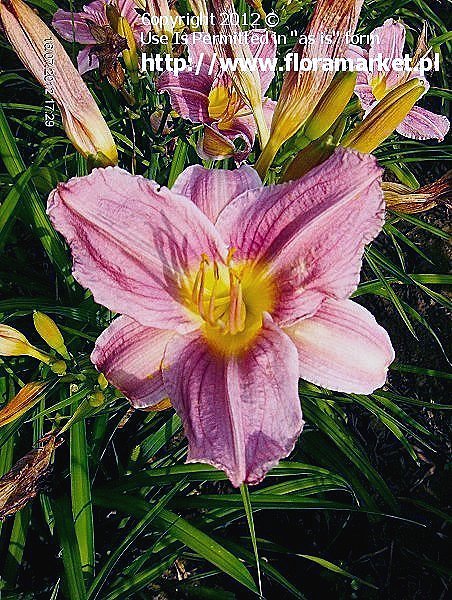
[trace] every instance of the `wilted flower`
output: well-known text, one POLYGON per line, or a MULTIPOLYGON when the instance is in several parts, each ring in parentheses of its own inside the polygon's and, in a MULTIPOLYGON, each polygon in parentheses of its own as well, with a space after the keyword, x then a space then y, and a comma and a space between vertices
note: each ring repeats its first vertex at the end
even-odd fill
MULTIPOLYGON (((373 72, 359 72, 355 90, 365 111, 369 112, 375 104, 380 101, 395 87, 409 79, 419 76, 415 70, 410 72, 390 70, 383 73, 376 71, 376 64, 373 72)), ((356 46, 351 46, 348 53, 352 57, 360 56, 366 59, 381 54, 383 59, 402 59, 406 33, 403 23, 397 22, 393 19, 387 19, 382 26, 375 29, 371 35, 373 40, 368 51, 356 46)), ((451 126, 446 116, 439 115, 415 105, 408 113, 402 122, 397 126, 397 132, 406 137, 416 139, 423 140, 435 138, 441 142, 451 126)), ((425 92, 428 88, 427 81, 422 77, 424 84, 425 92)), ((420 55, 413 59, 418 60, 420 55)))
MULTIPOLYGON (((265 175, 272 161, 282 144, 295 134, 306 121, 333 80, 334 70, 310 70, 288 71, 285 76, 282 87, 272 120, 269 141, 259 158, 256 167, 261 176, 265 175)), ((328 58, 333 59, 344 55, 347 46, 345 33, 354 34, 363 0, 318 0, 312 17, 306 31, 306 37, 312 36, 312 42, 305 45, 298 42, 292 52, 299 57, 299 61, 328 58), (327 39, 325 34, 333 35, 332 41, 327 39)))
POLYGON ((0 21, 13 48, 25 66, 55 100, 61 112, 63 125, 67 135, 75 147, 83 156, 91 158, 95 163, 104 165, 117 163, 117 151, 111 134, 94 99, 62 46, 38 15, 21 0, 0 0, 0 21), (47 84, 46 78, 49 68, 45 54, 50 39, 53 58, 51 89, 47 84))
MULTIPOLYGON (((52 24, 56 31, 67 41, 75 41, 85 46, 79 53, 77 58, 80 74, 99 67, 99 61, 96 55, 96 46, 99 42, 92 29, 92 25, 103 28, 111 27, 107 14, 107 7, 109 3, 105 0, 96 0, 84 6, 81 12, 72 12, 58 9, 53 18, 52 24)), ((126 19, 132 30, 136 43, 139 47, 141 32, 146 33, 149 28, 142 24, 142 20, 137 10, 137 6, 133 0, 117 0, 117 4, 112 3, 118 10, 120 15, 126 19)))
POLYGON ((381 187, 381 171, 373 157, 339 149, 329 160, 309 172, 302 180, 264 188, 254 170, 246 165, 232 172, 192 166, 182 172, 171 190, 117 168, 97 169, 87 176, 64 182, 49 196, 48 212, 54 225, 66 238, 74 256, 74 278, 92 291, 96 301, 121 314, 98 339, 92 357, 94 364, 137 407, 150 407, 168 397, 183 421, 189 444, 188 462, 207 462, 225 471, 234 485, 259 482, 273 465, 290 453, 303 426, 298 393, 298 377, 343 392, 370 393, 385 382, 387 368, 394 356, 388 336, 367 310, 347 298, 357 288, 364 246, 381 230, 384 208, 381 187))
POLYGON ((438 205, 443 204, 452 209, 452 171, 448 171, 444 176, 430 184, 426 185, 415 190, 399 183, 387 182, 383 182, 382 187, 387 208, 402 213, 412 214, 426 211, 438 205))
POLYGON ((5 519, 19 511, 35 497, 38 493, 44 489, 50 474, 50 464, 54 450, 63 442, 56 439, 56 434, 50 433, 42 437, 38 442, 38 447, 27 454, 16 463, 9 472, 0 478, 0 521, 5 519))
MULTIPOLYGON (((201 156, 207 158, 224 158, 232 155, 239 162, 244 160, 251 151, 257 130, 255 121, 250 109, 236 91, 229 74, 219 72, 217 67, 213 71, 210 67, 213 56, 213 45, 194 41, 194 36, 190 33, 187 40, 188 51, 192 65, 200 66, 199 73, 183 71, 176 75, 168 71, 161 75, 157 83, 158 90, 169 92, 172 105, 179 115, 193 122, 205 124, 204 135, 197 149, 201 156), (244 141, 245 149, 236 149, 234 142, 237 138, 244 141)), ((276 56, 276 48, 273 38, 267 43, 265 30, 253 30, 253 36, 261 41, 257 44, 250 44, 251 55, 271 58, 276 56)), ((266 93, 274 74, 266 71, 259 74, 260 78, 262 94, 266 93)), ((267 98, 263 98, 263 109, 268 123, 270 123, 275 103, 267 98)))

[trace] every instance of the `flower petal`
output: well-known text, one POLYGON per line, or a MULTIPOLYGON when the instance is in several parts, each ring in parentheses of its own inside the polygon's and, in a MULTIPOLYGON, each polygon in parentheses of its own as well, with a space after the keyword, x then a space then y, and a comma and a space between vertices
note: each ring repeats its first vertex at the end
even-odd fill
POLYGON ((188 199, 139 176, 133 176, 118 168, 95 169, 89 176, 72 179, 52 192, 49 199, 48 212, 56 229, 65 236, 71 247, 74 259, 74 277, 84 286, 92 291, 96 301, 117 312, 128 315, 144 325, 182 330, 193 328, 190 316, 182 302, 179 290, 181 277, 190 270, 196 269, 204 252, 212 261, 226 255, 226 250, 213 225, 188 199))
POLYGON ((229 245, 237 249, 236 259, 252 259, 266 263, 277 278, 279 303, 273 316, 277 322, 285 324, 313 313, 325 297, 347 298, 358 284, 364 246, 378 234, 383 222, 384 206, 381 188, 381 171, 373 157, 339 149, 327 161, 312 170, 300 180, 245 192, 224 209, 217 220, 217 228, 229 245))
POLYGON ((394 359, 394 352, 388 334, 375 320, 371 313, 361 306, 349 300, 326 300, 314 316, 301 321, 285 331, 298 347, 300 373, 301 377, 317 385, 341 392, 350 393, 370 394, 385 383, 388 367, 394 359))
POLYGON ((77 56, 77 62, 78 70, 81 75, 91 70, 95 69, 99 67, 99 61, 97 57, 93 52, 94 46, 92 45, 88 45, 80 51, 77 56))
MULTIPOLYGON (((406 32, 403 24, 392 19, 387 19, 382 26, 372 30, 373 40, 369 50, 369 58, 372 62, 373 66, 373 76, 375 77, 383 75, 378 69, 378 62, 376 58, 380 53, 383 59, 388 58, 391 65, 393 59, 403 57, 403 52, 405 41, 406 32)), ((384 73, 386 81, 386 87, 390 88, 397 84, 403 73, 391 70, 387 73, 384 73)))
POLYGON ((164 386, 161 370, 165 348, 168 342, 175 334, 171 331, 145 327, 126 316, 120 316, 103 332, 97 340, 90 359, 101 373, 129 399, 134 407, 143 408, 157 404, 167 397, 164 386))
MULTIPOLYGON (((270 65, 272 60, 275 59, 277 50, 275 35, 264 29, 256 29, 249 32, 250 36, 250 41, 249 45, 252 57, 259 57, 264 64, 270 65)), ((267 91, 273 78, 275 73, 273 69, 267 68, 259 71, 259 75, 261 84, 262 96, 267 91)))
POLYGON ((52 26, 63 39, 71 42, 75 41, 81 44, 96 44, 96 41, 90 30, 86 13, 65 11, 59 8, 55 13, 52 20, 52 26))
POLYGON ((414 106, 399 126, 396 131, 400 134, 406 137, 419 140, 434 139, 434 138, 441 142, 450 129, 450 123, 447 117, 443 115, 439 115, 432 112, 421 107, 414 106))
POLYGON ((203 134, 197 144, 197 152, 200 157, 205 160, 220 160, 234 156, 236 149, 233 142, 226 136, 219 132, 214 123, 213 126, 205 125, 203 134))
POLYGON ((225 206, 241 193, 250 189, 261 187, 262 183, 256 171, 251 167, 244 165, 234 171, 213 169, 207 169, 199 165, 193 165, 185 169, 179 176, 172 187, 172 191, 187 197, 214 223, 218 215, 225 206))
POLYGON ((157 79, 157 89, 161 92, 168 92, 172 107, 180 116, 193 122, 211 123, 212 121, 208 113, 208 106, 209 100, 208 95, 211 89, 212 79, 207 75, 200 74, 195 76, 193 73, 186 72, 182 72, 175 76, 171 71, 166 71, 157 79))
POLYGON ((168 344, 165 359, 167 366, 164 372, 164 381, 173 405, 183 421, 189 444, 188 462, 205 462, 225 471, 235 487, 244 482, 254 484, 262 480, 268 470, 291 452, 303 425, 298 394, 298 369, 296 348, 288 337, 267 318, 260 336, 245 355, 229 359, 213 354, 202 339, 191 334, 190 338, 177 336, 168 344))
POLYGON ((137 4, 132 0, 118 0, 118 6, 120 14, 125 17, 128 22, 133 29, 142 26, 143 30, 147 29, 142 24, 142 20, 137 10, 137 4))

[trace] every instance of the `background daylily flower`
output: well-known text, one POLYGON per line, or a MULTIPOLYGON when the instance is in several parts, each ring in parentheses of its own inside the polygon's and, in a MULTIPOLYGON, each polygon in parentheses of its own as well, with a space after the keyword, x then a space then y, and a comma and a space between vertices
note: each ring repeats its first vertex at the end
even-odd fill
MULTIPOLYGON (((358 72, 357 82, 355 90, 366 113, 370 111, 374 105, 385 97, 388 92, 408 79, 420 77, 415 71, 407 74, 404 70, 400 72, 392 70, 383 73, 379 72, 375 68, 373 72, 358 72)), ((383 59, 387 58, 391 60, 403 57, 406 33, 404 24, 388 18, 382 26, 373 30, 374 41, 368 50, 353 45, 349 47, 348 56, 353 57, 359 56, 366 59, 381 54, 383 59)), ((397 132, 405 137, 422 140, 437 138, 441 142, 449 129, 450 123, 446 116, 436 114, 419 106, 414 106, 397 128, 397 132)), ((428 90, 428 82, 423 78, 425 90, 428 90)))
MULTIPOLYGON (((257 128, 251 110, 238 94, 228 74, 220 74, 217 67, 210 69, 214 50, 213 45, 195 41, 192 34, 187 39, 188 52, 192 65, 201 65, 199 73, 191 72, 182 72, 176 75, 168 71, 161 75, 157 83, 158 89, 169 93, 172 106, 180 116, 193 122, 206 124, 204 134, 198 148, 199 154, 204 158, 218 159, 233 156, 239 162, 244 160, 251 151, 255 139, 257 128), (237 150, 233 142, 238 139, 243 140, 245 148, 237 150)), ((254 30, 253 34, 261 40, 258 44, 250 44, 250 51, 253 56, 259 56, 263 58, 274 58, 276 54, 276 45, 272 35, 268 41, 265 30, 254 30)), ((262 95, 268 88, 274 75, 271 71, 259 72, 262 95)), ((263 97, 263 108, 266 121, 270 124, 275 104, 272 100, 263 97)))
POLYGON ((150 407, 168 397, 183 421, 189 444, 188 462, 207 462, 225 471, 234 485, 260 482, 270 468, 290 453, 303 426, 298 393, 298 377, 343 392, 370 393, 385 382, 387 368, 394 356, 389 337, 366 309, 348 299, 358 284, 364 245, 377 235, 382 225, 384 208, 381 187, 381 171, 373 157, 340 148, 327 162, 309 172, 302 180, 264 188, 254 170, 246 165, 235 171, 207 170, 199 166, 188 167, 179 177, 171 190, 117 168, 96 169, 89 175, 59 185, 49 196, 48 212, 53 223, 69 242, 74 258, 74 277, 92 291, 96 301, 121 314, 99 338, 92 355, 93 364, 138 407, 150 407))
MULTIPOLYGON (((54 15, 52 25, 62 38, 68 41, 75 41, 85 46, 79 53, 77 59, 79 72, 82 74, 90 70, 98 68, 99 62, 94 52, 98 42, 90 29, 91 24, 105 27, 110 25, 107 15, 106 9, 108 2, 104 0, 96 0, 84 6, 82 11, 74 13, 58 9, 54 15)), ((137 6, 134 0, 117 0, 117 6, 121 15, 129 22, 137 45, 140 46, 140 32, 146 33, 149 28, 144 25, 137 10, 137 6)))
POLYGON ((249 45, 237 41, 243 33, 240 24, 241 18, 235 9, 234 0, 209 0, 209 6, 213 19, 209 25, 209 29, 213 35, 216 54, 229 61, 235 62, 236 68, 230 70, 229 75, 235 90, 239 96, 251 110, 256 124, 260 146, 264 147, 268 141, 269 135, 269 126, 266 121, 263 109, 262 100, 263 95, 259 72, 253 69, 245 68, 244 65, 249 64, 253 57, 249 45), (225 14, 231 15, 229 19, 224 18, 225 14), (226 40, 219 43, 218 39, 226 40))
POLYGON ((13 48, 24 65, 55 100, 61 113, 63 125, 67 135, 75 147, 84 157, 89 158, 98 165, 116 164, 118 160, 117 151, 112 135, 96 103, 63 47, 47 26, 34 11, 21 0, 0 0, 0 21, 13 48), (47 85, 46 76, 49 66, 45 58, 45 43, 51 40, 53 59, 51 90, 47 85))

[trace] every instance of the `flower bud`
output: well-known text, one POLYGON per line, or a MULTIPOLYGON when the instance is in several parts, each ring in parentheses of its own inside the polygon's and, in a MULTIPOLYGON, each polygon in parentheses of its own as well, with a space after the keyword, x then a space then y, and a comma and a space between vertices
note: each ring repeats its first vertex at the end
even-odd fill
POLYGON ((36 310, 33 315, 33 319, 36 330, 41 337, 51 348, 55 350, 64 358, 68 360, 70 359, 63 337, 56 323, 47 315, 36 310))
POLYGON ((68 137, 79 152, 98 166, 113 165, 117 163, 117 150, 110 131, 94 99, 61 44, 51 31, 33 10, 21 0, 0 0, 0 22, 10 43, 21 61, 55 101, 60 109, 63 126, 68 137), (53 81, 49 84, 45 77, 50 68, 45 57, 47 49, 53 53, 52 68, 53 81))
MULTIPOLYGON (((273 117, 268 142, 255 165, 260 177, 264 177, 280 147, 304 125, 315 108, 320 97, 325 93, 333 79, 335 73, 331 70, 315 69, 300 70, 295 64, 293 68, 286 73, 273 117)), ((300 65, 302 61, 312 62, 319 59, 334 59, 343 55, 347 47, 346 34, 354 34, 363 0, 318 0, 312 17, 306 31, 306 36, 313 38, 313 43, 303 45, 298 41, 291 54, 292 60, 300 65), (322 33, 332 34, 335 42, 328 41, 322 33)))
POLYGON ((129 23, 123 16, 119 16, 117 33, 126 39, 128 47, 127 49, 123 50, 122 55, 124 63, 133 83, 138 83, 138 60, 137 47, 133 32, 129 23))
POLYGON ((357 72, 341 72, 336 74, 332 82, 322 97, 307 121, 303 131, 304 136, 311 140, 314 140, 320 137, 329 129, 344 110, 353 94, 357 76, 357 72))
POLYGON ((56 361, 52 361, 50 364, 51 371, 58 375, 64 375, 66 374, 67 366, 64 360, 57 360, 56 361))
POLYGON ((92 393, 89 397, 89 403, 91 407, 96 408, 97 408, 103 405, 105 401, 105 396, 102 391, 98 390, 96 392, 92 393))
POLYGON ((43 396, 49 387, 49 383, 45 382, 32 382, 25 385, 0 411, 0 427, 1 427, 17 419, 34 406, 43 396))
POLYGON ((372 109, 369 113, 342 141, 341 146, 352 148, 360 152, 369 153, 379 146, 386 138, 390 136, 404 119, 425 91, 424 84, 418 79, 412 79, 389 91, 372 109))
POLYGON ((97 381, 101 390, 105 390, 108 386, 108 382, 104 374, 102 373, 100 373, 97 379, 97 381))
POLYGON ((332 155, 336 147, 331 138, 326 140, 321 139, 315 140, 299 152, 288 166, 281 179, 282 182, 290 181, 299 179, 316 166, 322 163, 332 155))
POLYGON ((47 364, 52 363, 52 356, 42 352, 37 348, 30 344, 26 337, 19 331, 7 325, 0 324, 0 355, 7 356, 30 356, 47 364))

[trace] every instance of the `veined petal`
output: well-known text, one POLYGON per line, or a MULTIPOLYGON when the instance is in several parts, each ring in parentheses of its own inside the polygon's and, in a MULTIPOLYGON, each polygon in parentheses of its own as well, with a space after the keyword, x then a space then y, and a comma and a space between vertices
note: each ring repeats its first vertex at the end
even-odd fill
MULTIPOLYGON (((277 50, 275 36, 264 29, 256 29, 252 31, 249 45, 252 56, 261 59, 262 63, 269 65, 273 59, 275 59, 277 50)), ((275 73, 273 69, 268 68, 266 69, 260 69, 258 73, 260 78, 262 95, 264 95, 268 89, 275 73)))
POLYGON ((202 74, 197 75, 187 72, 182 72, 175 76, 171 71, 166 71, 157 79, 157 89, 161 92, 167 91, 170 96, 171 104, 175 111, 182 117, 196 123, 211 123, 212 121, 208 112, 209 94, 212 84, 212 80, 208 75, 202 74))
POLYGON ((137 26, 142 26, 144 30, 146 27, 142 23, 141 17, 137 10, 137 3, 133 0, 118 0, 118 6, 120 14, 125 17, 128 22, 133 29, 137 26))
POLYGON ((388 334, 375 320, 371 313, 361 306, 349 300, 326 300, 314 316, 306 319, 285 330, 297 346, 299 357, 300 376, 313 383, 332 390, 348 393, 370 394, 385 383, 388 367, 394 359, 394 352, 388 334))
POLYGON ((70 42, 75 41, 81 44, 96 44, 96 41, 89 27, 89 22, 87 19, 88 14, 81 12, 72 12, 59 9, 55 13, 52 20, 52 26, 62 38, 70 42))
POLYGON ((179 176, 172 187, 172 191, 187 197, 214 223, 222 209, 238 195, 247 190, 261 187, 262 183, 256 171, 251 167, 244 165, 234 171, 207 169, 199 165, 193 165, 185 169, 179 176))
POLYGON ((197 152, 200 157, 205 160, 220 160, 234 156, 236 150, 233 141, 218 131, 213 124, 213 126, 206 125, 203 134, 199 140, 197 146, 197 152))
POLYGON ((202 338, 193 336, 175 338, 168 344, 165 359, 164 381, 173 405, 183 421, 189 444, 188 462, 205 462, 225 471, 234 486, 239 486, 242 482, 254 484, 259 483, 271 467, 290 453, 303 426, 298 391, 298 369, 296 348, 287 336, 266 317, 260 337, 243 357, 226 359, 212 353, 202 338))
POLYGON ((450 123, 447 117, 443 115, 439 115, 432 112, 421 107, 414 106, 396 130, 400 134, 406 137, 419 140, 434 139, 442 141, 448 132, 450 127, 450 123))
POLYGON ((49 197, 48 213, 56 229, 64 235, 71 247, 74 260, 74 277, 85 287, 89 288, 98 302, 117 312, 128 315, 144 325, 164 328, 191 329, 193 325, 181 299, 179 288, 182 277, 200 263, 202 253, 210 259, 221 260, 221 256, 226 256, 226 249, 212 224, 190 200, 139 176, 133 176, 118 168, 95 169, 87 177, 75 178, 58 186, 49 197))
MULTIPOLYGON (((357 71, 357 78, 354 90, 360 101, 363 109, 365 111, 369 110, 376 100, 373 94, 371 85, 370 84, 372 77, 371 73, 367 71, 357 71)), ((369 54, 367 50, 355 45, 349 45, 345 55, 355 61, 359 59, 363 59, 367 62, 369 58, 369 54)))
POLYGON ((187 35, 187 47, 190 60, 192 65, 196 65, 197 72, 203 75, 208 75, 211 80, 213 82, 217 74, 215 70, 209 76, 210 65, 214 51, 213 45, 202 40, 198 40, 195 42, 193 33, 187 35))
POLYGON ((155 405, 167 397, 164 387, 162 375, 163 356, 167 343, 176 334, 172 331, 145 327, 126 316, 120 316, 103 332, 97 340, 90 359, 103 375, 128 398, 134 407, 143 408, 155 405))
POLYGON ((381 170, 372 156, 337 149, 333 156, 299 180, 246 192, 224 208, 217 221, 217 228, 229 245, 237 249, 235 258, 263 261, 277 279, 279 298, 276 310, 272 315, 278 323, 287 323, 313 313, 325 296, 347 298, 358 285, 364 246, 380 232, 383 221, 384 206, 381 188, 381 170))
MULTIPOLYGON (((392 19, 387 19, 382 26, 373 30, 373 41, 369 50, 369 58, 374 61, 380 53, 384 59, 389 58, 391 63, 393 59, 403 57, 403 52, 406 33, 403 24, 392 19)), ((385 76, 386 82, 386 87, 389 88, 397 84, 400 78, 403 73, 391 70, 388 72, 379 72, 377 68, 377 64, 373 63, 373 77, 385 76)))

